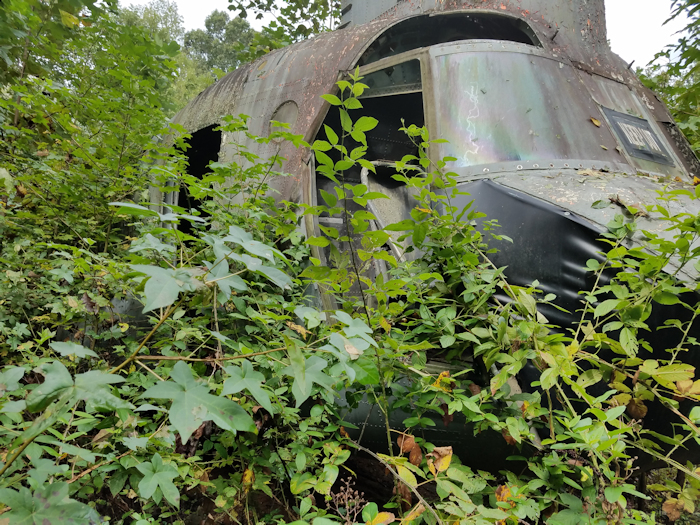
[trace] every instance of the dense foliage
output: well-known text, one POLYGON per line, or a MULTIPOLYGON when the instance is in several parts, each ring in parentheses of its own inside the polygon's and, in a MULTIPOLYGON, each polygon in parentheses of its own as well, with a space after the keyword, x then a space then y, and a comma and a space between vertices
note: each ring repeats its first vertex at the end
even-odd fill
POLYGON ((700 382, 682 358, 698 343, 687 335, 700 310, 690 293, 697 288, 664 271, 671 259, 680 267, 698 265, 698 217, 670 214, 670 199, 699 200, 700 190, 691 187, 664 194, 649 211, 663 215, 674 234, 672 242, 648 231, 646 248, 627 244, 639 210, 629 209, 609 223, 609 253, 587 265, 599 284, 581 293, 581 322, 572 333, 555 330, 536 308, 555 299, 537 289, 513 287, 489 260, 489 242, 499 229, 475 211, 451 205, 459 190, 444 160, 429 159, 427 129, 405 126, 420 153, 398 164, 396 180, 413 188, 420 201, 410 219, 378 230, 367 204, 384 196, 343 178, 354 165, 375 169, 364 158, 366 138, 377 120, 352 117, 365 86, 355 74, 339 83, 339 96, 325 96, 341 115, 342 130, 326 129, 327 140, 308 145, 282 128, 267 138, 252 137, 243 119, 228 116, 221 129, 238 147, 240 163, 212 163, 203 179, 186 173, 186 134, 166 122, 169 92, 178 71, 178 49, 141 23, 118 24, 115 11, 77 0, 53 2, 6 0, 0 10, 0 48, 5 64, 0 106, 0 370, 0 523, 97 523, 105 517, 116 523, 310 523, 314 525, 414 523, 652 523, 693 513, 700 493, 700 471, 674 460, 674 453, 699 439, 700 410, 680 403, 700 399, 700 382), (259 159, 243 147, 244 140, 285 141, 314 150, 319 172, 338 184, 317 208, 275 201, 265 186, 270 176, 281 176, 278 159, 259 159), (420 436, 436 422, 490 433, 513 448, 512 469, 495 472, 472 471, 450 447, 437 447, 420 436), (373 402, 386 420, 398 409, 409 411, 404 432, 386 431, 386 455, 366 448, 343 418, 364 399, 373 402), (682 307, 688 315, 665 326, 678 340, 644 360, 646 321, 655 309, 671 304, 682 307), (343 218, 361 248, 347 255, 336 249, 351 237, 330 227, 321 236, 304 239, 298 225, 307 214, 343 218), (679 477, 663 476, 644 493, 637 491, 635 458, 645 453, 674 468, 679 477), (185 190, 203 202, 201 211, 148 205, 149 184, 165 192, 185 190), (361 452, 372 459, 376 475, 394 489, 394 495, 356 491, 366 481, 352 469, 361 452), (672 432, 660 435, 642 425, 648 408, 663 407, 675 423, 672 432), (513 379, 529 361, 542 372, 534 393, 515 393, 513 379), (384 248, 406 236, 423 257, 406 264, 384 248), (316 291, 336 297, 338 309, 322 312, 312 297, 316 291), (329 247, 334 265, 326 267, 309 254, 309 246, 329 247), (366 277, 369 265, 383 269, 376 281, 366 277), (348 152, 348 136, 361 146, 348 152), (426 356, 440 356, 438 369, 426 356))
POLYGON ((663 98, 696 153, 700 150, 700 85, 698 81, 700 70, 700 3, 696 0, 673 0, 671 20, 686 15, 689 23, 679 37, 679 42, 660 52, 653 63, 640 75, 644 83, 663 98))
POLYGON ((340 0, 289 0, 281 3, 274 0, 229 0, 229 9, 244 19, 251 15, 257 20, 271 18, 262 31, 255 33, 250 44, 242 49, 242 55, 246 61, 250 61, 271 51, 313 36, 322 32, 337 28, 340 18, 340 0))

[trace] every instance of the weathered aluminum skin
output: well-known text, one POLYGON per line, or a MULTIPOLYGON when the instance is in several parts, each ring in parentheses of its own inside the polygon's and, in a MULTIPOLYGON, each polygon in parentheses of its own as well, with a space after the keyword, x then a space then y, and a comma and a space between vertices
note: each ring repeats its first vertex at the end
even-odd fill
MULTIPOLYGON (((684 141, 672 124, 672 118, 664 106, 628 70, 625 63, 610 51, 606 41, 604 0, 551 1, 531 0, 477 1, 403 0, 397 3, 389 0, 354 1, 342 17, 348 27, 276 51, 231 73, 203 92, 175 117, 175 121, 193 132, 220 121, 223 115, 249 114, 252 133, 266 135, 269 131, 269 120, 285 102, 291 101, 298 106, 298 117, 291 130, 310 140, 314 138, 329 106, 319 96, 334 90, 334 84, 340 75, 354 67, 363 52, 384 30, 409 16, 422 13, 441 14, 474 10, 521 18, 528 23, 541 42, 542 47, 523 46, 523 52, 556 61, 562 70, 550 69, 540 71, 540 80, 544 83, 554 75, 568 75, 569 92, 561 95, 561 101, 542 100, 542 110, 532 116, 544 126, 559 126, 556 111, 577 111, 603 121, 600 145, 613 151, 617 145, 598 108, 598 104, 624 111, 634 111, 654 124, 658 134, 671 138, 671 145, 681 169, 666 168, 630 158, 623 153, 607 164, 612 170, 633 172, 637 169, 664 175, 687 175, 681 172, 700 167, 682 150, 684 141)), ((280 154, 287 159, 283 169, 295 176, 274 182, 282 200, 305 200, 312 189, 307 180, 314 178, 308 169, 309 152, 284 146, 280 154)), ((426 106, 426 120, 429 126, 438 122, 440 99, 426 106)), ((260 156, 275 154, 277 145, 261 146, 251 142, 247 145, 260 156)), ((225 137, 219 160, 230 160, 234 148, 227 147, 225 137)), ((553 167, 593 167, 588 163, 554 163, 553 167)), ((497 171, 516 171, 519 163, 509 166, 503 165, 497 171)), ((465 46, 480 46, 483 42, 465 42, 465 46)), ((515 115, 511 123, 517 126, 521 120, 515 115)), ((575 133, 573 129, 563 129, 567 133, 575 133)), ((572 161, 584 160, 573 155, 572 161)))
MULTIPOLYGON (((352 69, 359 54, 389 22, 377 21, 366 25, 325 34, 275 51, 230 73, 201 93, 175 117, 174 122, 182 125, 191 133, 210 125, 220 123, 223 116, 244 114, 250 117, 250 132, 265 137, 270 133, 269 123, 277 109, 286 102, 292 101, 299 107, 298 116, 290 131, 312 140, 327 110, 327 104, 319 96, 333 91, 340 74, 352 69)), ((294 176, 273 181, 272 186, 280 192, 280 199, 300 201, 302 194, 302 182, 310 177, 308 169, 309 152, 284 144, 279 154, 286 159, 282 169, 294 176)), ((262 145, 249 141, 245 144, 253 152, 265 158, 277 153, 277 144, 262 145)), ((221 162, 231 161, 235 150, 227 143, 234 138, 224 136, 220 157, 221 162)))

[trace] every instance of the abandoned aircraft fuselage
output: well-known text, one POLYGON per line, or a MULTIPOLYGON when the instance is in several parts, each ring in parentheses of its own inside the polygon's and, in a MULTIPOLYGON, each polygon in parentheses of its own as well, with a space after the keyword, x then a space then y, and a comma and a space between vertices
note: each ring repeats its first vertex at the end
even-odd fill
MULTIPOLYGON (((320 95, 336 92, 335 82, 358 66, 369 88, 362 97, 363 109, 357 112, 378 118, 380 125, 368 135, 367 160, 390 164, 413 152, 413 145, 399 130, 402 121, 427 126, 433 138, 447 139, 447 143, 432 146, 432 158, 455 157, 448 165, 479 210, 501 223, 501 231, 517 242, 501 246, 495 263, 509 267, 507 273, 513 283, 526 286, 538 279, 543 290, 557 294, 561 306, 574 313, 579 307, 578 291, 587 288, 586 260, 598 257, 600 233, 619 210, 592 208, 592 203, 616 194, 623 203, 652 204, 662 184, 688 185, 700 171, 700 165, 663 103, 635 77, 629 66, 609 50, 603 0, 344 0, 342 28, 273 52, 232 72, 199 95, 174 120, 193 134, 194 153, 207 160, 231 161, 235 152, 227 137, 212 132, 224 115, 249 115, 252 134, 268 135, 271 120, 285 121, 309 143, 324 133, 322 124, 338 118, 320 95), (589 169, 602 176, 585 176, 589 169)), ((318 192, 332 183, 315 172, 312 150, 283 146, 284 170, 292 175, 271 182, 281 199, 316 204, 318 192)), ((379 171, 369 179, 371 189, 391 196, 374 210, 380 223, 387 224, 406 218, 413 207, 410 193, 379 171)), ((309 217, 303 226, 308 236, 319 235, 319 227, 342 219, 309 217)), ((274 154, 278 145, 262 145, 251 141, 245 146, 264 159, 274 154)), ((554 309, 543 312, 555 325, 570 326, 573 318, 554 309)), ((653 216, 641 219, 645 229, 662 233, 667 225, 653 216)), ((673 212, 699 212, 683 199, 670 204, 673 212)), ((665 417, 651 409, 646 421, 665 417)), ((680 275, 688 281, 697 277, 684 271, 680 275)), ((538 379, 525 373, 525 383, 538 379)), ((361 173, 349 174, 360 182, 361 173)))

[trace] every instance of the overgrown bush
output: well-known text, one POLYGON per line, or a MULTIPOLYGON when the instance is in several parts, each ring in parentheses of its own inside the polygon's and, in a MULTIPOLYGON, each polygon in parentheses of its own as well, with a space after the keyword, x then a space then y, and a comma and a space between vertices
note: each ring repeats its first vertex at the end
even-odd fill
MULTIPOLYGON (((650 212, 662 214, 676 234, 672 242, 646 231, 647 247, 628 244, 638 209, 614 218, 605 237, 611 248, 603 261, 589 261, 589 270, 599 278, 595 289, 582 291, 581 321, 572 333, 556 330, 536 309, 557 299, 537 289, 511 286, 489 259, 489 242, 499 231, 478 212, 451 205, 460 190, 444 159, 435 162, 426 155, 431 141, 426 128, 405 127, 420 152, 398 163, 396 179, 414 189, 419 202, 408 220, 377 230, 371 211, 348 212, 385 196, 344 180, 353 165, 374 169, 364 157, 367 133, 377 125, 373 118, 351 118, 364 86, 356 75, 339 83, 341 97, 326 96, 341 113, 342 128, 309 146, 283 129, 257 141, 285 140, 314 149, 320 173, 336 182, 335 194, 324 193, 325 204, 313 207, 277 201, 265 183, 279 172, 279 159, 259 159, 239 145, 240 163, 214 163, 202 180, 185 173, 183 129, 163 129, 171 140, 153 139, 152 130, 164 127, 156 90, 172 71, 166 51, 137 32, 126 37, 102 15, 84 21, 54 10, 73 35, 57 53, 64 65, 45 77, 18 75, 0 102, 3 191, 0 296, 0 518, 13 523, 97 523, 105 516, 118 523, 393 523, 654 523, 661 514, 672 520, 693 511, 700 487, 700 472, 673 459, 673 452, 698 439, 699 409, 684 413, 679 402, 699 399, 700 383, 682 357, 697 344, 688 334, 699 310, 692 298, 696 287, 667 272, 669 260, 681 267, 697 264, 698 217, 670 214, 663 199, 699 199, 694 188, 664 193, 650 212), (495 434, 521 451, 511 472, 472 471, 450 447, 436 447, 419 436, 435 419, 495 434), (364 399, 374 402, 387 422, 398 409, 411 412, 401 432, 386 428, 387 455, 352 440, 345 415, 364 399), (682 334, 671 348, 652 348, 654 359, 639 359, 649 316, 658 305, 682 304, 690 319, 670 321, 665 329, 682 334), (649 497, 635 488, 635 456, 646 453, 683 473, 686 479, 649 485, 652 496, 664 504, 661 513, 646 512, 641 503, 649 497), (349 463, 359 451, 370 456, 395 490, 390 502, 352 487, 349 463), (174 207, 159 213, 145 201, 150 183, 165 192, 186 188, 209 215, 174 207), (342 217, 350 234, 324 227, 322 237, 303 238, 298 227, 303 214, 342 217), (643 428, 645 411, 651 402, 663 404, 675 420, 674 433, 665 436, 643 428), (513 380, 529 361, 543 372, 532 393, 515 393, 513 380), (385 248, 405 236, 422 257, 407 263, 385 248), (320 311, 312 290, 337 297, 337 311, 320 311), (327 267, 310 255, 308 246, 329 247, 334 264, 327 267), (378 279, 369 279, 366 269, 379 260, 385 266, 378 279), (428 352, 442 356, 444 367, 436 372, 427 361, 428 352), (344 254, 337 247, 353 242, 361 248, 344 254), (346 150, 348 135, 361 146, 346 150)), ((248 133, 244 119, 228 118, 222 128, 228 137, 248 133)))

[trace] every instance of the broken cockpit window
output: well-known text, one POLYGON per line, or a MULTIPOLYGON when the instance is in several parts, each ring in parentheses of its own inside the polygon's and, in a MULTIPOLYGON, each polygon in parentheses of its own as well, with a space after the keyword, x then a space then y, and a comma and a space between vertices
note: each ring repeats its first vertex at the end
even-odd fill
POLYGON ((361 58, 358 65, 362 66, 412 50, 440 44, 465 40, 497 40, 513 42, 541 47, 540 41, 526 22, 511 16, 487 13, 452 13, 448 14, 415 16, 391 27, 373 42, 361 58))
MULTIPOLYGON (((361 81, 369 87, 360 98, 363 108, 351 111, 351 118, 356 121, 363 116, 375 117, 378 121, 377 127, 366 134, 367 142, 366 159, 376 164, 377 173, 370 175, 373 183, 389 188, 395 188, 400 184, 391 178, 396 172, 392 165, 407 155, 418 155, 418 148, 401 129, 405 125, 423 126, 425 122, 420 61, 414 59, 367 74, 361 81)), ((332 108, 324 121, 330 128, 338 132, 342 131, 338 111, 332 108)), ((359 166, 355 166, 344 173, 344 181, 353 184, 360 184, 362 174, 359 166)), ((316 183, 319 199, 321 190, 333 192, 334 182, 318 173, 316 183)), ((350 151, 359 145, 348 136, 344 139, 346 148, 350 151)), ((329 152, 334 161, 341 160, 336 151, 329 152)), ((323 129, 318 137, 325 139, 323 129)))

